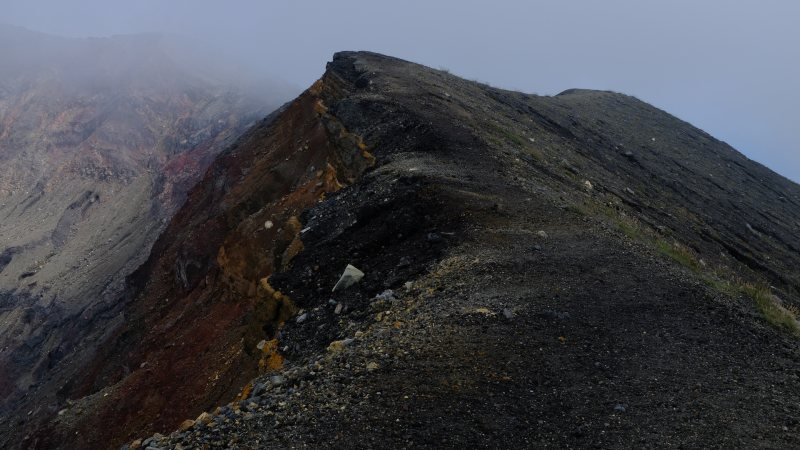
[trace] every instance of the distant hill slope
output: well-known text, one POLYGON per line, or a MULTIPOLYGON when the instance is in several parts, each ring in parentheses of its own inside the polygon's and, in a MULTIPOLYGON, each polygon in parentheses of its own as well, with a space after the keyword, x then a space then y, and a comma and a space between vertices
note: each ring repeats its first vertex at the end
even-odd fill
POLYGON ((52 447, 112 447, 127 441, 132 447, 373 448, 377 446, 442 448, 691 447, 797 447, 800 422, 800 330, 795 315, 800 302, 800 188, 690 125, 630 96, 574 89, 550 98, 495 89, 401 60, 370 53, 337 53, 320 81, 286 107, 257 125, 217 158, 155 245, 147 262, 131 277, 124 316, 99 346, 99 355, 53 400, 40 390, 39 417, 21 419, 9 445, 52 447), (348 263, 364 271, 364 279, 350 289, 331 291, 348 263))
POLYGON ((144 261, 154 240, 213 158, 258 118, 277 106, 286 93, 277 90, 247 91, 240 81, 227 79, 211 64, 203 68, 200 59, 173 58, 173 52, 181 46, 168 37, 152 35, 89 39, 65 39, 5 26, 0 27, 0 272, 0 415, 25 403, 28 391, 61 370, 65 360, 77 370, 109 326, 122 320, 119 300, 125 277, 144 261))

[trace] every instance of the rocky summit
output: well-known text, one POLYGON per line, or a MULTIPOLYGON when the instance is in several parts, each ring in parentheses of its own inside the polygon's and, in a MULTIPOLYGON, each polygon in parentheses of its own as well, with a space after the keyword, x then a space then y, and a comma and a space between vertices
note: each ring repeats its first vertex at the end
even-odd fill
MULTIPOLYGON (((372 53, 338 52, 321 78, 304 93, 249 129, 215 158, 112 302, 115 320, 92 332, 91 347, 80 353, 81 369, 70 372, 52 397, 31 386, 24 410, 1 422, 0 445, 10 448, 498 448, 754 448, 800 447, 800 272, 800 188, 698 129, 635 98, 612 92, 569 90, 551 98, 506 91, 401 60, 372 53)), ((65 212, 70 229, 108 198, 94 189, 65 212)), ((44 269, 26 268, 7 273, 34 284, 44 269)), ((36 246, 16 248, 12 258, 41 259, 36 246)), ((19 199, 15 211, 39 211, 29 188, 27 208, 19 199)), ((78 314, 70 322, 78 331, 93 327, 78 314)), ((44 252, 71 241, 50 236, 44 252)), ((93 242, 105 245, 110 228, 102 226, 93 242)), ((102 264, 87 255, 85 264, 102 264)))

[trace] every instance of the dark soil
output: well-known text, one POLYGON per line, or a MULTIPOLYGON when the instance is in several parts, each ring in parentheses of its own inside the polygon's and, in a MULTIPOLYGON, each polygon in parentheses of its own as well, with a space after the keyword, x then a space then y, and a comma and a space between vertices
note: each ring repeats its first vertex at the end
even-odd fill
MULTIPOLYGON (((690 273, 596 223, 574 225, 581 220, 549 206, 519 199, 511 211, 516 218, 500 228, 489 228, 460 235, 464 242, 417 279, 410 291, 394 286, 398 299, 335 316, 332 305, 320 304, 302 324, 289 323, 280 342, 292 349, 286 384, 241 402, 241 415, 226 407, 214 428, 201 427, 172 437, 171 444, 274 448, 473 447, 489 448, 590 447, 662 448, 757 447, 791 448, 800 444, 797 429, 800 407, 797 403, 797 342, 756 321, 743 300, 726 298, 693 280, 690 273), (356 337, 341 354, 324 351, 331 340, 356 337), (547 240, 535 235, 538 228, 548 232, 547 240), (373 371, 366 369, 371 361, 381 366, 373 371), (379 322, 376 314, 392 312, 379 322)), ((338 300, 350 305, 374 287, 366 284, 338 300)), ((396 260, 403 255, 389 251, 381 257, 396 260)), ((269 386, 269 376, 260 381, 269 386)))

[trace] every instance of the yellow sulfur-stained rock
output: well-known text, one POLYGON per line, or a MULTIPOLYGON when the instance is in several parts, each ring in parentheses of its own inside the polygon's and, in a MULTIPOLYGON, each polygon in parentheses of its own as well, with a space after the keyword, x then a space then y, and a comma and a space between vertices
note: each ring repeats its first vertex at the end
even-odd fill
POLYGON ((238 409, 238 401, 241 400, 248 398, 253 389, 253 387, 252 383, 248 383, 242 390, 240 394, 236 397, 237 402, 234 402, 234 403, 238 409))
POLYGON ((482 314, 488 316, 492 316, 496 315, 496 314, 487 308, 483 307, 481 307, 476 309, 473 311, 477 314, 482 314))
POLYGON ((343 350, 347 346, 353 342, 353 339, 345 339, 331 342, 327 348, 327 351, 332 352, 339 352, 343 350))
POLYGON ((261 351, 263 355, 259 360, 259 368, 261 372, 275 370, 279 369, 283 366, 284 360, 278 349, 279 343, 277 339, 274 339, 269 341, 263 340, 256 346, 261 351))

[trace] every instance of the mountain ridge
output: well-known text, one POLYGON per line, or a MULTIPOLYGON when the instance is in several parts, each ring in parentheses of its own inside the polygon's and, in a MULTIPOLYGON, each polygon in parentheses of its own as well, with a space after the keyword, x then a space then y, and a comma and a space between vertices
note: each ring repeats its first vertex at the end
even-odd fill
POLYGON ((243 136, 213 163, 154 247, 127 300, 125 318, 100 347, 104 349, 68 391, 70 399, 54 422, 35 424, 23 441, 34 446, 151 446, 372 447, 376 445, 513 447, 618 446, 797 446, 796 428, 800 423, 796 363, 800 357, 796 312, 800 299, 798 228, 800 224, 800 188, 676 117, 623 94, 578 90, 547 98, 497 89, 394 58, 367 52, 337 52, 320 81, 243 136), (364 271, 364 279, 349 290, 330 292, 348 263, 364 271))

